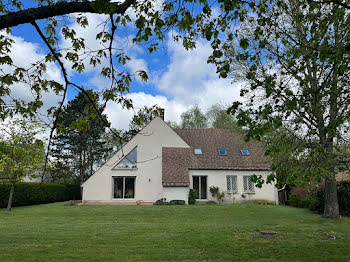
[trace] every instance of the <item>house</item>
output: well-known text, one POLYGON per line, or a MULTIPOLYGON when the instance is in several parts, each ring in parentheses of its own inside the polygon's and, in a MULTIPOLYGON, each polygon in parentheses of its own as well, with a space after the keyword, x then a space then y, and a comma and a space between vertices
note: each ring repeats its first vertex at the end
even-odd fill
POLYGON ((219 187, 221 192, 225 192, 224 203, 238 203, 250 200, 266 200, 274 203, 278 203, 277 191, 274 184, 264 184, 261 189, 256 187, 250 180, 250 176, 254 174, 266 177, 269 173, 269 159, 264 156, 264 149, 260 143, 253 141, 247 143, 243 141, 241 134, 234 134, 227 130, 221 129, 173 129, 167 125, 161 117, 156 117, 126 144, 83 184, 83 201, 95 203, 134 203, 138 201, 145 203, 152 203, 165 197, 166 201, 175 200, 183 200, 188 201, 189 189, 193 188, 197 193, 197 201, 205 201, 216 200, 210 193, 209 189, 213 186, 219 187))
POLYGON ((346 170, 337 174, 336 175, 336 180, 337 182, 346 181, 350 181, 350 175, 349 170, 346 170))

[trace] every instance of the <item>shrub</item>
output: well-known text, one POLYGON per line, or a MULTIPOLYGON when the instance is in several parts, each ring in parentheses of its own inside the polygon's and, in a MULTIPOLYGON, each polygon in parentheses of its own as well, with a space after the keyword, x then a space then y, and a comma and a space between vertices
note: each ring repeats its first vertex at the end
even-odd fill
POLYGON ((289 197, 289 201, 290 205, 295 206, 293 207, 308 208, 311 206, 312 206, 315 201, 315 198, 312 196, 311 195, 301 196, 295 193, 291 193, 291 194, 289 197))
MULTIPOLYGON (((342 215, 350 216, 350 181, 342 181, 337 184, 337 192, 339 207, 339 213, 342 215)), ((319 190, 316 195, 316 199, 315 203, 309 208, 313 211, 316 211, 320 213, 324 213, 324 192, 323 190, 319 190)))
POLYGON ((191 204, 195 204, 197 195, 195 190, 194 189, 190 189, 189 194, 188 203, 191 204))
POLYGON ((161 199, 160 199, 153 203, 153 205, 168 205, 169 203, 164 200, 166 199, 163 198, 161 199))
MULTIPOLYGON (((71 200, 81 200, 80 191, 80 185, 67 185, 51 183, 37 183, 21 182, 15 184, 15 188, 13 198, 12 206, 23 206, 56 202, 71 200)), ((9 195, 11 186, 11 183, 7 182, 0 182, 0 208, 6 207, 8 202, 9 195)))
POLYGON ((222 202, 223 199, 225 195, 225 193, 223 192, 220 193, 219 187, 213 186, 211 188, 210 186, 210 190, 209 188, 211 195, 212 193, 212 196, 217 198, 218 202, 222 202))
POLYGON ((168 203, 171 205, 185 205, 185 201, 183 200, 172 200, 168 203))

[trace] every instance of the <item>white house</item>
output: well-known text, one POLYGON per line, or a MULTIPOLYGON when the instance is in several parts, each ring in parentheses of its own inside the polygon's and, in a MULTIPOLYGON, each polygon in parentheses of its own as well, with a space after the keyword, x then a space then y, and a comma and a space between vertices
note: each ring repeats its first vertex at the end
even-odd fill
POLYGON ((197 193, 197 201, 204 201, 215 200, 208 190, 212 186, 217 186, 225 194, 224 203, 238 203, 250 200, 266 200, 274 203, 278 202, 277 191, 274 184, 264 184, 261 189, 254 186, 250 179, 253 174, 265 176, 269 174, 269 160, 264 155, 264 149, 260 143, 253 141, 247 143, 243 141, 241 134, 234 134, 227 130, 221 129, 172 129, 160 117, 156 117, 125 145, 83 184, 83 202, 120 203, 134 203, 138 201, 150 203, 165 197, 166 201, 175 200, 188 200, 189 189, 193 188, 197 193))

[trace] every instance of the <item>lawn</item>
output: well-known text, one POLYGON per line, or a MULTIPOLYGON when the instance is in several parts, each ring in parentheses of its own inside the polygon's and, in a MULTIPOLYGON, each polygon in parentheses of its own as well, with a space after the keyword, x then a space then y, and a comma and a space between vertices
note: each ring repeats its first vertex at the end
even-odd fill
POLYGON ((320 261, 350 261, 350 217, 337 220, 325 220, 307 210, 283 206, 261 205, 206 205, 184 206, 66 206, 61 203, 16 208, 10 213, 0 208, 0 261, 169 261, 320 261), (272 231, 279 232, 279 235, 263 235, 260 231, 272 231))

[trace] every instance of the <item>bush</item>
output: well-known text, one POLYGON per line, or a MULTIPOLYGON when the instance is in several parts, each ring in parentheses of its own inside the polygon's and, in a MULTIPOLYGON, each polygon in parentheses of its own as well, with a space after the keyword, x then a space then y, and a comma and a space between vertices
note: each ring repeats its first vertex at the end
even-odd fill
POLYGON ((172 200, 168 203, 171 205, 185 205, 185 201, 183 200, 172 200))
POLYGON ((169 203, 164 200, 166 199, 163 198, 161 199, 160 199, 153 203, 153 205, 168 205, 169 203))
POLYGON ((315 198, 309 195, 303 196, 301 196, 295 193, 292 193, 289 197, 289 201, 290 205, 295 206, 293 207, 308 208, 314 204, 315 200, 315 198))
POLYGON ((210 186, 210 190, 209 188, 211 195, 212 193, 212 196, 217 198, 218 202, 222 202, 225 195, 225 193, 224 192, 220 192, 219 187, 213 186, 211 188, 210 186))
MULTIPOLYGON (((56 202, 71 200, 77 200, 81 199, 80 192, 80 185, 67 185, 51 183, 37 183, 21 182, 15 184, 12 206, 23 206, 56 202)), ((6 207, 8 203, 9 194, 10 194, 11 183, 7 182, 0 182, 0 208, 6 207)))
MULTIPOLYGON (((339 207, 339 213, 342 215, 350 216, 350 181, 342 181, 337 184, 337 192, 339 207)), ((324 192, 323 190, 319 190, 316 195, 316 199, 315 203, 309 208, 313 211, 316 211, 320 213, 324 213, 324 192)))
POLYGON ((195 204, 197 195, 195 190, 194 189, 190 189, 189 194, 188 203, 191 204, 195 204))

